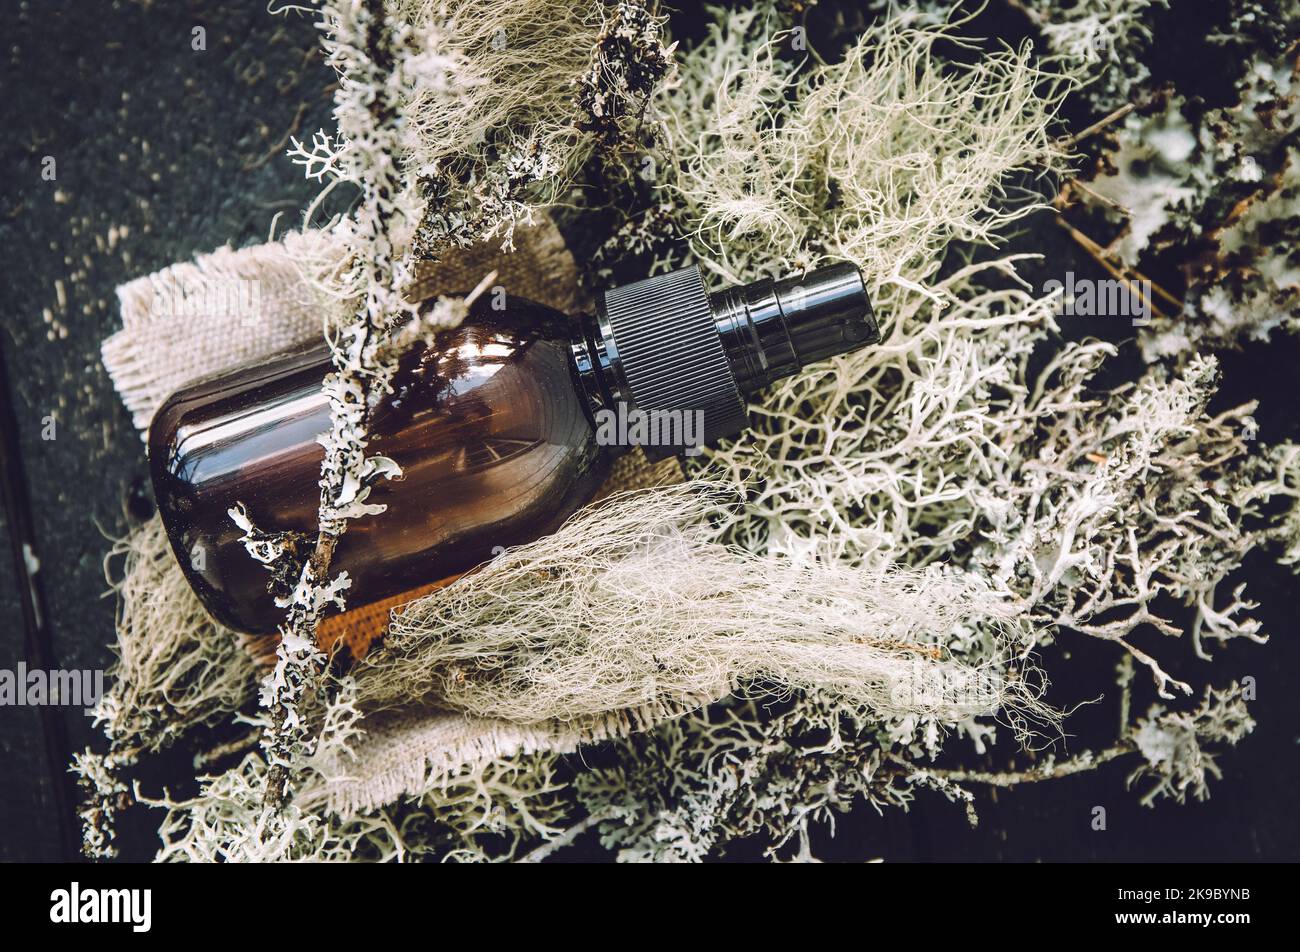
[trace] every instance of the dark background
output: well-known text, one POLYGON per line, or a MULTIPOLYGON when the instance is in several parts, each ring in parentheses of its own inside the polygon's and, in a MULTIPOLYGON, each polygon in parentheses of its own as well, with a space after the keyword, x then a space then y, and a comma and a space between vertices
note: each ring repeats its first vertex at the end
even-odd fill
MULTIPOLYGON (((262 0, 217 2, 2 0, 6 39, 0 93, 0 418, 4 505, 0 530, 0 667, 104 668, 110 663, 114 608, 101 570, 108 540, 152 512, 142 445, 99 360, 100 342, 120 325, 113 289, 120 283, 229 242, 237 247, 265 240, 277 212, 291 224, 315 189, 282 155, 288 136, 330 127, 330 84, 309 19, 269 15, 262 0), (194 26, 206 28, 207 51, 190 49, 194 26), (56 158, 57 180, 42 181, 41 161, 56 158), (42 440, 43 417, 57 420, 57 439, 42 440), (24 568, 24 547, 40 564, 30 579, 24 568), (66 309, 57 305, 56 280, 66 287, 66 309), (109 228, 129 231, 110 249, 109 228)), ((1256 732, 1219 760, 1225 774, 1208 802, 1143 809, 1123 782, 1131 764, 1122 760, 1089 774, 1005 791, 978 790, 979 828, 937 794, 923 794, 909 813, 859 810, 813 844, 820 858, 851 860, 1289 860, 1296 857, 1300 830, 1295 814, 1297 693, 1288 673, 1300 669, 1292 574, 1256 552, 1242 571, 1272 642, 1221 648, 1211 666, 1194 658, 1185 640, 1147 639, 1173 674, 1197 684, 1254 676, 1256 732), (1092 808, 1107 808, 1108 830, 1091 831, 1092 808)), ((80 710, 0 707, 0 860, 56 860, 76 857, 75 789, 66 768, 71 752, 103 741, 80 710)), ((1113 671, 1119 652, 1068 632, 1044 661, 1055 682, 1049 699, 1064 707, 1103 696, 1069 718, 1064 756, 1114 737, 1118 717, 1113 671)), ((1224 356, 1223 404, 1259 396, 1262 440, 1295 438, 1296 343, 1283 338, 1224 356)), ((1152 70, 1188 88, 1230 89, 1232 65, 1187 53, 1207 29, 1195 6, 1181 5, 1179 17, 1160 14, 1152 70)), ((1017 243, 1047 256, 1030 278, 1038 283, 1072 268, 1079 276, 1104 277, 1042 218, 1017 243)), ((193 748, 182 748, 142 765, 145 788, 189 789, 193 748)), ((125 819, 119 840, 125 859, 146 860, 154 852, 157 815, 138 807, 125 819)), ((1028 30, 1023 18, 995 1, 984 17, 985 32, 1013 40, 1028 30)), ((687 41, 702 29, 694 11, 674 16, 674 27, 687 41)), ((812 36, 837 28, 831 3, 811 19, 812 36)), ((1138 671, 1133 711, 1141 714, 1151 700, 1148 677, 1138 671)), ((1006 745, 980 765, 1003 770, 1015 752, 1006 745)), ((562 858, 602 856, 589 837, 562 858)), ((1104 331, 1124 342, 1126 329, 1104 331)))

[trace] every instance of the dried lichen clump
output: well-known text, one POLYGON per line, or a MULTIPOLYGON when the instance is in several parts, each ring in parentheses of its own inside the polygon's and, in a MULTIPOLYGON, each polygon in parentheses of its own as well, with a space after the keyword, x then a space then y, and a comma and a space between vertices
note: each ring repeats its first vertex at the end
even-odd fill
POLYGON ((1141 802, 1148 806, 1165 797, 1183 803, 1189 793, 1199 801, 1208 798, 1207 778, 1221 776, 1213 754, 1205 748, 1234 745, 1254 728, 1239 684, 1222 690, 1207 688, 1200 706, 1189 712, 1170 712, 1156 704, 1111 747, 1059 760, 1048 754, 1026 771, 997 773, 938 768, 888 752, 890 740, 873 721, 814 698, 803 699, 773 715, 759 711, 752 702, 730 703, 662 725, 651 732, 620 742, 620 765, 588 771, 575 780, 580 801, 594 821, 603 845, 625 862, 694 862, 715 856, 729 845, 761 837, 768 856, 811 860, 810 835, 818 825, 833 832, 838 817, 865 803, 879 809, 910 806, 919 789, 930 788, 966 808, 971 823, 977 823, 973 796, 965 787, 973 784, 1006 787, 1049 780, 1093 769, 1118 758, 1139 759, 1128 775, 1127 785, 1147 788, 1141 802))
POLYGON ((482 760, 428 786, 423 793, 375 811, 345 814, 327 809, 322 791, 336 773, 348 769, 351 748, 365 733, 352 681, 334 683, 314 750, 295 759, 290 769, 291 788, 300 793, 268 824, 261 801, 269 768, 260 753, 248 753, 235 766, 211 777, 201 777, 200 793, 186 800, 140 796, 140 801, 167 811, 159 830, 162 841, 156 860, 166 862, 209 862, 507 860, 515 857, 521 847, 560 833, 571 804, 557 794, 554 757, 528 753, 509 760, 482 760))
POLYGON ((664 18, 651 15, 641 2, 623 2, 613 6, 591 0, 532 0, 527 3, 473 0, 391 0, 395 13, 414 30, 437 29, 440 49, 458 58, 453 77, 460 95, 451 103, 437 90, 416 88, 402 106, 413 132, 408 169, 427 208, 415 237, 418 253, 430 257, 450 246, 463 247, 488 236, 500 236, 508 247, 515 223, 531 220, 533 210, 559 200, 594 153, 617 154, 635 132, 650 97, 672 67, 672 50, 663 41, 664 18))
MULTIPOLYGON (((516 224, 532 221, 534 212, 560 199, 592 156, 617 156, 637 134, 647 104, 672 67, 672 50, 663 41, 664 18, 649 14, 641 2, 623 2, 612 8, 597 0, 578 3, 562 0, 515 3, 498 0, 389 0, 380 6, 390 35, 378 60, 384 76, 364 76, 332 53, 342 81, 358 91, 381 94, 387 102, 381 112, 395 120, 390 151, 373 154, 359 168, 390 169, 397 177, 387 198, 402 213, 389 223, 394 243, 410 246, 419 257, 436 257, 450 248, 465 247, 495 236, 509 249, 516 224)), ((341 156, 357 147, 344 126, 350 110, 343 110, 338 133, 318 132, 309 145, 294 140, 294 153, 310 177, 365 187, 341 156)), ((333 22, 344 22, 328 15, 323 21, 328 52, 333 22)), ((328 275, 338 264, 330 259, 316 269, 328 275)))
POLYGON ((118 661, 109 672, 112 685, 98 706, 95 717, 111 741, 139 749, 160 750, 189 729, 214 723, 240 709, 254 692, 256 677, 253 663, 233 633, 218 626, 206 614, 177 563, 160 520, 155 519, 116 543, 104 563, 118 597, 117 644, 118 661), (114 579, 109 567, 121 558, 122 564, 114 579))
POLYGON ((1106 112, 1128 101, 1134 90, 1150 78, 1150 72, 1144 60, 1152 37, 1150 22, 1153 13, 1169 7, 1168 0, 1075 0, 1063 3, 1058 0, 1026 0, 1018 6, 1040 30, 1049 50, 1066 72, 1076 75, 1084 86, 1081 92, 1098 111, 1106 112))
POLYGON ((998 622, 1015 617, 1017 607, 979 579, 933 566, 928 570, 869 569, 794 557, 766 558, 719 543, 708 516, 732 496, 706 485, 690 485, 625 495, 584 512, 553 535, 500 556, 468 578, 415 601, 397 613, 385 648, 361 672, 361 701, 371 705, 432 701, 476 715, 520 722, 604 723, 633 714, 645 721, 698 707, 735 691, 750 695, 818 688, 850 708, 951 720, 1006 710, 1009 716, 1046 716, 1022 679, 1007 681, 991 664, 1012 650, 998 640, 998 622), (952 633, 974 620, 992 627, 993 636, 983 654, 954 651, 952 633), (952 691, 925 691, 925 685, 948 685, 952 691))
MULTIPOLYGON (((1146 25, 1118 32, 1109 51, 1120 54, 1101 75, 1124 77, 1121 97, 1102 97, 1097 113, 1119 106, 1101 125, 1122 117, 1123 122, 1105 131, 1098 160, 1079 180, 1067 183, 1058 203, 1067 209, 1090 208, 1107 221, 1085 223, 1081 214, 1071 214, 1079 230, 1112 232, 1103 242, 1071 229, 1087 250, 1107 269, 1146 297, 1154 317, 1138 334, 1146 360, 1188 360, 1195 352, 1265 340, 1276 330, 1295 332, 1300 318, 1300 272, 1293 252, 1300 237, 1300 149, 1300 77, 1300 6, 1292 0, 1230 0, 1208 18, 1224 25, 1203 38, 1204 49, 1186 55, 1222 61, 1224 95, 1195 86, 1196 95, 1184 90, 1188 77, 1159 86, 1125 48, 1126 36, 1151 39, 1146 25), (1205 96, 1233 105, 1207 107, 1205 96)), ((1112 7, 1109 3, 1058 4, 1042 1, 1031 6, 1038 28, 1049 38, 1107 20, 1079 19, 1084 9, 1112 7)), ((1087 55, 1072 58, 1079 77, 1097 76, 1087 55)), ((1107 16, 1129 18, 1140 5, 1118 5, 1107 16)))
POLYGON ((1153 706, 1146 717, 1134 726, 1131 739, 1145 761, 1128 776, 1128 785, 1148 785, 1141 803, 1149 806, 1156 800, 1167 796, 1182 804, 1190 793, 1197 801, 1209 798, 1208 777, 1222 777, 1214 756, 1204 745, 1235 745, 1254 728, 1255 722, 1249 715, 1241 686, 1235 684, 1221 691, 1206 687, 1201 705, 1193 712, 1169 712, 1159 705, 1153 706))
POLYGON ((124 769, 135 764, 142 753, 162 750, 193 729, 222 722, 247 704, 256 692, 257 676, 253 662, 234 634, 216 625, 206 614, 177 563, 160 520, 156 519, 116 542, 105 558, 105 574, 119 599, 114 650, 118 658, 108 672, 110 687, 94 709, 94 721, 111 743, 106 755, 87 750, 75 755, 72 770, 82 791, 83 848, 87 856, 103 858, 117 854, 112 842, 116 817, 132 803, 129 788, 122 776, 124 769))
POLYGON ((639 4, 622 2, 603 26, 594 46, 588 70, 576 83, 575 103, 579 110, 577 128, 596 133, 605 140, 625 135, 628 123, 640 121, 658 87, 672 71, 674 45, 663 46, 662 23, 639 4))
POLYGON ((974 522, 984 540, 972 553, 973 559, 1035 606, 1036 625, 1043 634, 1061 630, 1092 636, 1121 646, 1152 671, 1160 695, 1168 697, 1170 687, 1192 690, 1171 680, 1154 660, 1126 640, 1141 626, 1149 625, 1168 636, 1189 634, 1195 654, 1208 658, 1208 640, 1264 639, 1238 584, 1229 592, 1221 591, 1248 551, 1279 539, 1281 533, 1263 512, 1263 503, 1276 496, 1289 509, 1295 506, 1294 490, 1275 482, 1243 437, 1252 403, 1210 417, 1204 411, 1216 384, 1213 359, 1192 360, 1181 378, 1154 370, 1137 384, 1091 400, 1083 399, 1084 367, 1098 355, 1079 352, 1074 368, 1058 361, 1034 387, 1054 403, 1036 423, 1040 438, 1028 437, 1009 453, 1000 474, 985 487, 1011 503, 986 506, 974 522), (1163 615, 1159 606, 1167 597, 1192 609, 1190 627, 1163 615), (1064 375, 1052 390, 1054 374, 1064 375))
POLYGON ((1198 348, 1230 346, 1244 340, 1266 340, 1275 329, 1293 332, 1300 327, 1300 263, 1294 259, 1300 243, 1300 78, 1295 74, 1299 63, 1294 52, 1276 59, 1252 59, 1238 87, 1240 102, 1232 108, 1195 112, 1181 96, 1173 95, 1150 115, 1132 114, 1114 137, 1114 147, 1081 195, 1124 228, 1110 249, 1121 264, 1146 271, 1171 262, 1182 271, 1186 284, 1183 311, 1159 316, 1141 334, 1144 353, 1149 360, 1190 355, 1198 348))
POLYGON ((679 82, 659 103, 665 124, 666 193, 701 265, 732 284, 762 274, 783 274, 834 260, 856 261, 865 271, 879 311, 888 317, 898 289, 914 291, 935 273, 945 248, 953 240, 986 243, 1033 203, 1009 201, 1008 176, 1018 170, 1052 168, 1060 159, 1047 126, 1060 92, 1031 62, 1030 49, 994 49, 964 65, 943 61, 935 48, 955 33, 952 27, 906 27, 898 20, 885 20, 853 43, 839 62, 800 71, 787 57, 790 33, 774 33, 771 8, 760 5, 745 11, 717 12, 707 40, 683 56, 679 82))
POLYGON ((912 787, 884 764, 886 741, 874 719, 815 696, 800 699, 776 713, 753 701, 732 702, 668 722, 650 732, 617 743, 618 766, 593 768, 575 779, 580 804, 596 821, 602 845, 614 851, 621 862, 697 862, 713 856, 730 844, 758 836, 766 844, 769 857, 791 853, 806 858, 810 831, 819 825, 834 829, 836 818, 865 803, 879 808, 908 805, 913 796, 912 787))

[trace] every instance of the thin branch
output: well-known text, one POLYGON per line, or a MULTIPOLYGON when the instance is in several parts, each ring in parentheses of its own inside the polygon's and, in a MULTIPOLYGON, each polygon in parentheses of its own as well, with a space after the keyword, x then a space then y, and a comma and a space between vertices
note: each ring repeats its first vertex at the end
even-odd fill
POLYGON ((566 830, 554 838, 540 845, 519 859, 519 863, 538 863, 542 862, 557 852, 570 846, 583 834, 594 827, 602 818, 598 815, 591 815, 566 830))
POLYGON ((953 783, 973 783, 1006 788, 1021 784, 1056 779, 1089 771, 1108 762, 1137 751, 1137 743, 1126 739, 1098 753, 1085 752, 1067 760, 1031 767, 1021 771, 990 772, 924 767, 918 767, 892 754, 889 759, 898 766, 911 773, 922 774, 953 783))

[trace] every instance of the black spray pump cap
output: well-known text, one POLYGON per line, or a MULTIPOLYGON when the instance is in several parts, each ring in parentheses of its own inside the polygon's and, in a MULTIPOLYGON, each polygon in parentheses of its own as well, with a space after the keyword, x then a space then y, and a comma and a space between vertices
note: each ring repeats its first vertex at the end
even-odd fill
POLYGON ((600 362, 612 372, 614 397, 642 411, 700 411, 703 415, 703 443, 735 435, 748 426, 745 396, 778 379, 796 373, 803 366, 877 342, 880 336, 860 271, 851 264, 837 264, 778 281, 762 280, 709 295, 697 265, 667 273, 606 292, 597 311, 600 362))
POLYGON ((845 263, 828 266, 806 274, 777 281, 763 280, 712 295, 710 299, 717 318, 717 325, 740 389, 747 395, 776 380, 794 374, 804 366, 878 342, 879 332, 861 273, 855 265, 845 263))

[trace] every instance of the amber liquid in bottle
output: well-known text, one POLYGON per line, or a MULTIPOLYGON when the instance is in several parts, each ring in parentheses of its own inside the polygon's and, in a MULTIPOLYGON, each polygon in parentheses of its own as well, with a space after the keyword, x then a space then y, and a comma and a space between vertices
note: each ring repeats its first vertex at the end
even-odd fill
MULTIPOLYGON (((853 265, 837 265, 797 278, 761 281, 709 295, 694 266, 607 292, 594 315, 573 317, 513 295, 501 311, 480 299, 463 325, 403 355, 388 394, 370 411, 368 453, 394 459, 402 475, 375 483, 368 502, 386 505, 385 512, 352 520, 334 550, 330 574, 348 573, 347 608, 362 607, 465 572, 503 550, 548 534, 597 493, 615 457, 631 446, 599 438, 598 415, 619 411, 698 413, 704 442, 735 435, 747 425, 744 396, 812 361, 853 350, 879 339, 861 276, 853 265)), ((247 552, 230 510, 240 504, 260 531, 297 533, 308 552, 317 535, 322 447, 317 438, 330 431, 330 409, 321 384, 333 365, 324 343, 192 385, 166 400, 151 424, 148 447, 157 504, 177 558, 207 611, 230 629, 271 634, 286 617, 268 586, 274 576, 247 552)), ((657 446, 646 450, 660 457, 681 448, 657 446)))
MULTIPOLYGON (((331 573, 346 571, 352 580, 348 605, 369 603, 469 569, 500 551, 552 531, 595 493, 606 476, 616 448, 599 447, 570 351, 573 319, 543 306, 515 298, 505 311, 477 310, 472 322, 444 335, 437 345, 408 352, 399 365, 392 392, 372 412, 369 452, 392 458, 402 469, 401 478, 377 482, 368 501, 388 505, 383 513, 352 521, 335 549, 331 573)), ((268 570, 248 555, 228 510, 241 502, 260 530, 301 532, 314 540, 319 502, 318 482, 324 451, 317 438, 330 430, 329 407, 320 386, 332 366, 324 344, 188 388, 169 399, 159 410, 150 429, 149 452, 158 504, 177 556, 208 611, 225 626, 251 633, 272 633, 285 615, 268 590, 268 570)))

